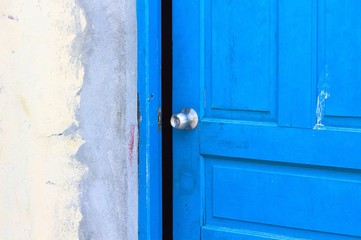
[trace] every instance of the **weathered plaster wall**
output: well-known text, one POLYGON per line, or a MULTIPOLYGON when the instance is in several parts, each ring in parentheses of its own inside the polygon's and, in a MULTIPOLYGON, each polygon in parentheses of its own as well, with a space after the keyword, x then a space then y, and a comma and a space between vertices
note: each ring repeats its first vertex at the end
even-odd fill
POLYGON ((81 239, 137 239, 137 229, 137 134, 136 57, 137 55, 135 1, 123 0, 79 0, 80 6, 84 11, 87 22, 87 28, 76 40, 84 44, 81 49, 85 72, 84 84, 81 93, 81 102, 78 114, 81 135, 86 142, 81 148, 77 155, 81 162, 87 166, 89 170, 81 183, 82 199, 81 209, 84 214, 80 228, 81 239))
POLYGON ((55 1, 41 0, 34 1, 22 0, 0 0, 0 239, 37 239, 95 239, 137 239, 137 165, 136 40, 135 0, 106 0, 102 1, 88 0, 59 0, 55 1))

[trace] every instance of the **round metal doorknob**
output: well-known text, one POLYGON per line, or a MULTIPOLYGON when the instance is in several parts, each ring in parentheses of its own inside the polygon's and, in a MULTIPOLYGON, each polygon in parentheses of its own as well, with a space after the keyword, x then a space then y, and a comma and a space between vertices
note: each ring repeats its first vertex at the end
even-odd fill
POLYGON ((174 113, 172 116, 170 120, 170 122, 173 128, 178 129, 192 130, 193 129, 197 126, 198 122, 198 116, 196 112, 191 108, 186 108, 181 111, 182 112, 174 113))

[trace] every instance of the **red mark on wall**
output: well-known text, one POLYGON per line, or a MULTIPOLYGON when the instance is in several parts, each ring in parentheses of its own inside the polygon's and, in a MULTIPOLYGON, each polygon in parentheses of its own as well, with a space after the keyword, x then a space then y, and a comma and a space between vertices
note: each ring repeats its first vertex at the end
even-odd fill
POLYGON ((130 167, 132 167, 133 156, 134 154, 135 137, 135 125, 132 125, 130 129, 130 137, 128 145, 129 155, 129 159, 130 167))

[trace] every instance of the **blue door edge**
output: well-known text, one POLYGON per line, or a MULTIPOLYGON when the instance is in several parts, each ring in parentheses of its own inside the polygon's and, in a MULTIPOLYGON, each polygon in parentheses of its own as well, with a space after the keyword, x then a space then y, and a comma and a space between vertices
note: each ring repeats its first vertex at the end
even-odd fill
POLYGON ((161 140, 161 130, 158 125, 159 120, 158 116, 161 112, 161 0, 137 0, 137 22, 138 60, 137 64, 138 68, 138 106, 139 110, 138 114, 139 128, 139 146, 138 193, 138 232, 139 240, 162 239, 162 173, 161 140))

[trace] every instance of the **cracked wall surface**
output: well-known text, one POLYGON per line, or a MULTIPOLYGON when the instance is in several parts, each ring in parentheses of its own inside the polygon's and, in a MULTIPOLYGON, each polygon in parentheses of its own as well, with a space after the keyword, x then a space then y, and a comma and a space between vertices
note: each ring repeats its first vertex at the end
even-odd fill
POLYGON ((0 206, 0 239, 40 239, 108 239, 137 239, 137 149, 136 56, 136 32, 135 1, 118 0, 92 1, 78 0, 38 1, 14 0, 10 1, 0 0, 0 206))

